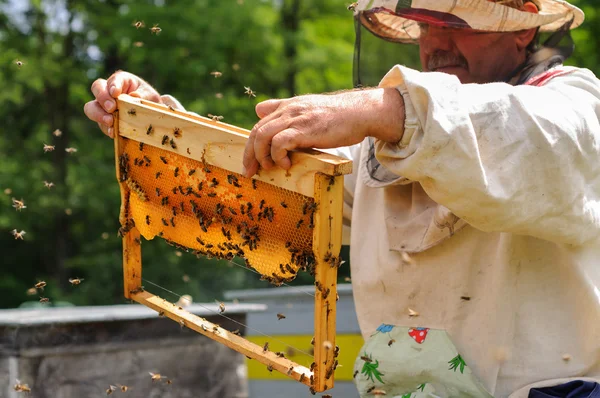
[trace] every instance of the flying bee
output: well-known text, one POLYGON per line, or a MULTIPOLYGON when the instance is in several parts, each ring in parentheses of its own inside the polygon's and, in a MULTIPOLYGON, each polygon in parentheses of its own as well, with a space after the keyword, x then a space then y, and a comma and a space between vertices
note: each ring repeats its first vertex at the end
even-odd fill
POLYGON ((40 290, 43 291, 44 287, 48 284, 44 281, 40 281, 34 285, 35 288, 40 290))
POLYGON ((162 375, 158 373, 154 373, 150 372, 149 373, 151 377, 152 382, 159 381, 165 376, 160 376, 162 375))
POLYGON ((181 328, 185 327, 186 326, 185 323, 184 319, 180 319, 179 321, 180 327, 181 328))
POLYGON ((172 383, 173 382, 169 379, 168 379, 164 382, 168 385, 171 385, 172 383))
POLYGON ((167 164, 167 160, 164 156, 160 156, 161 161, 165 164, 167 164))
POLYGON ((134 108, 132 108, 128 110, 128 114, 132 116, 135 116, 136 114, 136 109, 134 108))
POLYGON ((21 383, 19 379, 16 379, 16 383, 13 388, 15 392, 22 392, 29 393, 31 392, 31 388, 26 384, 21 383))
POLYGON ((273 369, 272 365, 268 365, 267 368, 268 371, 271 372, 273 371, 273 369))
POLYGON ((149 135, 153 133, 154 129, 152 125, 150 124, 147 129, 146 132, 147 135, 149 135))
POLYGON ((44 186, 48 188, 49 189, 51 189, 54 185, 54 183, 52 182, 44 181, 44 186))
POLYGON ((13 207, 18 211, 27 208, 24 204, 24 200, 22 198, 21 200, 17 200, 14 198, 12 198, 13 205, 11 206, 13 207))
POLYGON ((163 30, 157 25, 159 24, 155 24, 154 26, 150 28, 151 32, 152 33, 157 35, 163 30))
POLYGON ((388 346, 392 347, 391 346, 395 341, 395 339, 390 339, 388 342, 388 346))
POLYGON ((277 313, 277 317, 279 321, 280 320, 287 318, 286 317, 285 315, 281 313, 277 313))
POLYGON ((313 336, 311 340, 310 344, 314 346, 315 341, 315 337, 313 336))
POLYGON ((246 94, 250 97, 256 97, 255 92, 249 87, 244 86, 245 91, 245 95, 246 94))
POLYGON ((19 68, 23 66, 24 64, 24 62, 20 60, 17 59, 15 62, 15 63, 19 68))
POLYGON ((50 301, 50 299, 49 298, 41 297, 40 298, 39 302, 42 303, 49 303, 50 301))
POLYGON ((358 5, 358 2, 355 2, 351 3, 351 4, 347 6, 347 9, 351 11, 355 11, 355 9, 358 5))
POLYGON ((163 135, 161 142, 161 145, 164 145, 168 143, 169 139, 168 135, 163 135))
POLYGON ((408 308, 409 317, 417 317, 419 316, 419 312, 416 311, 411 309, 412 308, 408 308))
POLYGON ((139 29, 145 27, 145 25, 143 21, 137 20, 139 21, 135 21, 132 25, 137 29, 139 29))
POLYGON ((218 309, 221 314, 225 312, 225 304, 222 302, 220 302, 219 305, 219 309, 218 309))
POLYGON ((174 177, 178 177, 179 169, 179 167, 176 167, 174 171, 174 177))
POLYGON ((110 395, 115 391, 117 390, 117 387, 113 385, 109 385, 109 387, 106 391, 106 395, 110 395))
POLYGON ((124 385, 119 385, 119 389, 120 388, 122 392, 127 392, 128 390, 128 386, 124 385))
POLYGON ((43 149, 45 153, 50 152, 55 150, 55 146, 51 145, 43 144, 43 149))
POLYGON ((263 347, 263 353, 266 353, 269 349, 269 342, 266 342, 263 347))
POLYGON ((241 334, 239 329, 237 329, 233 331, 230 333, 240 336, 241 334))
POLYGON ((69 281, 72 285, 78 285, 85 279, 81 278, 70 278, 69 281))
POLYGON ((182 133, 180 128, 176 127, 175 127, 173 131, 173 133, 174 137, 179 138, 182 136, 182 133))
POLYGON ((217 71, 213 71, 209 73, 214 76, 216 78, 220 77, 222 76, 222 72, 217 71))
POLYGON ((60 137, 62 135, 62 131, 60 129, 56 129, 52 134, 56 137, 60 137))
POLYGON ((170 139, 170 145, 172 148, 173 149, 177 149, 177 146, 174 140, 175 139, 170 139))

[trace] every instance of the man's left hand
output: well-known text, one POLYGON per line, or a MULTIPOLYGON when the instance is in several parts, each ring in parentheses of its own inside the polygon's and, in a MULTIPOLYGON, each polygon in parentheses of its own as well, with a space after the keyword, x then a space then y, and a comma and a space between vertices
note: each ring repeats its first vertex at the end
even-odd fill
POLYGON ((368 135, 390 142, 397 142, 402 136, 404 121, 404 104, 402 98, 396 89, 372 89, 349 91, 335 94, 315 95, 305 95, 287 99, 269 100, 257 104, 256 113, 261 120, 252 129, 245 150, 243 162, 246 177, 252 177, 260 167, 269 170, 276 165, 287 170, 292 166, 287 152, 304 148, 334 148, 353 145, 362 142, 368 135))

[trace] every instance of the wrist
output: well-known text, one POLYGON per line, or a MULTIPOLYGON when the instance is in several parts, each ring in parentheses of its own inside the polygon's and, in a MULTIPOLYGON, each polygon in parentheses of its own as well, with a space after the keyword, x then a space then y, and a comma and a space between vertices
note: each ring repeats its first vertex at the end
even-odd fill
POLYGON ((370 112, 372 112, 372 122, 369 127, 368 131, 368 135, 385 142, 392 143, 396 143, 400 141, 404 133, 405 115, 405 110, 403 98, 396 88, 378 88, 372 90, 372 104, 370 112))

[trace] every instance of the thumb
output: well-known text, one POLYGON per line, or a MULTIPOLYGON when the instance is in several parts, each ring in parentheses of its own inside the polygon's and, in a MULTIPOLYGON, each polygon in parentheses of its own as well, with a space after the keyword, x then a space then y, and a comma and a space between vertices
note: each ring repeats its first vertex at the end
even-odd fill
POLYGON ((276 110, 277 110, 282 101, 273 99, 272 100, 268 100, 261 102, 256 105, 255 109, 257 116, 261 119, 270 114, 276 110))

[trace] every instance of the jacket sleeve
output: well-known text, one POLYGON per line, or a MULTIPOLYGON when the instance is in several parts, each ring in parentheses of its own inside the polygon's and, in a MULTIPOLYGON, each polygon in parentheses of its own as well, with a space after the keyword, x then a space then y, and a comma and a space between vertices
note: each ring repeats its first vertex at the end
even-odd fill
POLYGON ((376 142, 376 155, 381 164, 396 174, 420 183, 431 198, 446 207, 473 226, 484 231, 506 232, 532 236, 559 243, 582 245, 600 238, 600 82, 589 70, 572 68, 569 73, 555 77, 541 87, 527 86, 513 86, 504 83, 480 84, 461 84, 455 76, 439 73, 423 73, 397 65, 383 78, 380 87, 397 87, 404 99, 406 116, 404 137, 397 143, 376 142))

